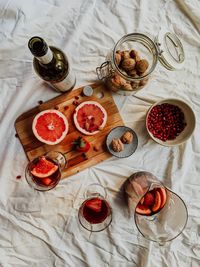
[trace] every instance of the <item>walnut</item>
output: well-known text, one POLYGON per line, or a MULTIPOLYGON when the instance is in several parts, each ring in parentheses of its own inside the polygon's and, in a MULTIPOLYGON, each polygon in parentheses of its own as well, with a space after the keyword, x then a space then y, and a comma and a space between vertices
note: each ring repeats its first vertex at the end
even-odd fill
POLYGON ((133 81, 135 82, 131 82, 132 90, 137 90, 139 87, 139 81, 133 81))
POLYGON ((135 60, 131 58, 126 58, 128 59, 124 59, 121 63, 121 67, 126 71, 129 71, 134 69, 135 68, 135 64, 136 64, 135 60))
POLYGON ((110 89, 115 92, 116 92, 121 89, 124 84, 126 84, 126 80, 117 74, 114 74, 111 78, 107 79, 106 84, 108 87, 110 89))
POLYGON ((124 86, 122 85, 126 84, 126 80, 120 76, 116 74, 113 74, 115 75, 111 78, 111 82, 114 86, 119 87, 124 86))
POLYGON ((121 51, 121 56, 122 60, 130 58, 129 50, 123 50, 125 51, 121 51))
POLYGON ((120 53, 116 53, 115 56, 115 61, 118 66, 120 65, 121 59, 121 54, 120 53))
POLYGON ((124 145, 121 141, 120 139, 116 138, 115 137, 112 141, 112 143, 111 143, 113 151, 118 152, 122 151, 123 149, 124 151, 124 145))
POLYGON ((139 53, 139 52, 133 49, 130 51, 130 57, 135 59, 136 62, 141 60, 139 53))
POLYGON ((138 75, 137 76, 137 72, 134 68, 133 70, 128 71, 128 75, 132 77, 137 77, 138 75))
POLYGON ((140 80, 139 86, 141 86, 141 87, 146 85, 149 79, 147 78, 143 78, 145 79, 140 80))
POLYGON ((133 140, 133 134, 130 132, 128 131, 126 132, 122 135, 121 140, 124 144, 130 144, 133 140))
POLYGON ((139 74, 143 74, 148 68, 149 64, 147 60, 145 59, 143 59, 137 62, 136 63, 136 69, 139 74))
POLYGON ((127 83, 123 85, 122 88, 124 90, 128 91, 132 91, 133 90, 130 82, 125 82, 127 83))
POLYGON ((115 52, 121 55, 122 53, 122 51, 120 50, 118 50, 115 52))

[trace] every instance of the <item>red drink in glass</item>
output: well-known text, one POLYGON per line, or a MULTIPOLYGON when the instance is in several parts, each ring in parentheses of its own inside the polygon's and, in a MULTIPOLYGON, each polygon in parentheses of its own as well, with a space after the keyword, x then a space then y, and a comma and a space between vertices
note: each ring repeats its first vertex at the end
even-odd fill
POLYGON ((98 197, 94 197, 94 198, 89 199, 84 202, 83 205, 82 210, 83 208, 83 216, 89 223, 94 224, 101 223, 106 219, 109 214, 110 208, 108 202, 98 197))
POLYGON ((47 191, 53 188, 57 185, 61 178, 61 170, 63 170, 66 166, 66 160, 65 156, 61 153, 56 151, 51 151, 44 155, 36 158, 29 162, 26 168, 25 175, 27 181, 30 186, 35 189, 39 191, 47 191))
POLYGON ((90 184, 87 188, 84 194, 86 199, 85 200, 81 205, 79 209, 78 216, 80 224, 87 230, 91 232, 99 232, 105 229, 111 224, 112 218, 112 210, 107 200, 106 201, 107 195, 107 193, 104 187, 99 184, 90 184))

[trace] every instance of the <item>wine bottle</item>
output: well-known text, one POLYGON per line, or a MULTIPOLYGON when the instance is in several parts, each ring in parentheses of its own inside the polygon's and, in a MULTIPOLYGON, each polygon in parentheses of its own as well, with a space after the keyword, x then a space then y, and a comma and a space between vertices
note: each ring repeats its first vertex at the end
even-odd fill
POLYGON ((61 92, 65 92, 73 88, 75 84, 76 80, 75 76, 70 67, 69 62, 65 54, 59 49, 53 46, 48 46, 46 42, 40 37, 34 36, 29 40, 28 45, 29 48, 34 57, 33 62, 34 69, 39 76, 45 81, 52 85, 57 91, 61 92))

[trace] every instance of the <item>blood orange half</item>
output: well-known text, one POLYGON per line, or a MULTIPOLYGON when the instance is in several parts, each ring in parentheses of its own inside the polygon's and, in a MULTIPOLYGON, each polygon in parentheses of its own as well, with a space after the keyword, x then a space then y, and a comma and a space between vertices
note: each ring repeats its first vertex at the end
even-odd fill
POLYGON ((77 129, 82 133, 86 135, 92 135, 96 134, 101 130, 103 129, 107 121, 107 113, 105 109, 98 102, 92 101, 86 101, 77 106, 74 113, 74 122, 77 129))
POLYGON ((36 115, 33 121, 32 128, 34 134, 38 140, 42 142, 50 145, 54 145, 59 143, 64 139, 68 132, 68 123, 67 119, 62 113, 57 110, 46 110, 41 112, 36 115))

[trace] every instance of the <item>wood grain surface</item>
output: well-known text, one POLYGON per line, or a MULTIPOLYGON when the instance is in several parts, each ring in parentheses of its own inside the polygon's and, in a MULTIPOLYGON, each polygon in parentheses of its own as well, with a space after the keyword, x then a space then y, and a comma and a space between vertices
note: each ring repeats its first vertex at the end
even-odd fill
POLYGON ((124 124, 110 92, 105 88, 103 84, 96 83, 90 85, 94 90, 94 94, 90 97, 83 96, 82 91, 84 87, 81 87, 68 93, 63 94, 44 103, 43 103, 24 113, 17 118, 15 122, 15 128, 20 141, 29 160, 31 160, 50 151, 59 151, 63 153, 67 159, 68 163, 62 174, 62 178, 68 177, 84 169, 92 166, 112 156, 107 150, 105 144, 106 137, 110 130, 113 128, 124 124), (47 145, 37 140, 32 131, 32 122, 36 114, 47 109, 56 109, 62 112, 67 117, 69 124, 69 132, 63 141, 56 145, 47 145), (107 125, 98 134, 91 136, 85 136, 78 131, 74 125, 72 115, 77 105, 84 101, 98 101, 106 110, 108 115, 107 125), (79 136, 83 136, 90 142, 91 146, 90 150, 84 154, 76 152, 72 148, 72 142, 79 136))

